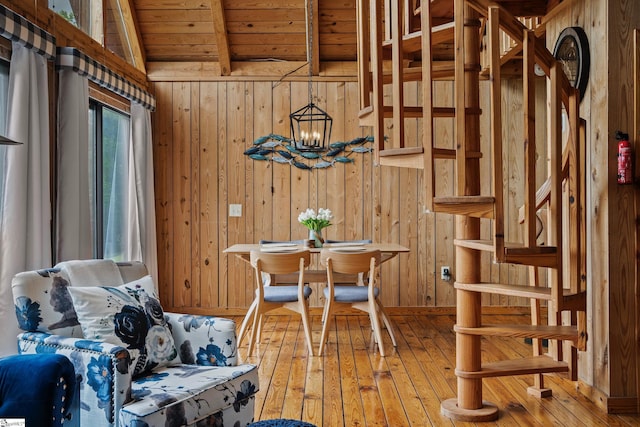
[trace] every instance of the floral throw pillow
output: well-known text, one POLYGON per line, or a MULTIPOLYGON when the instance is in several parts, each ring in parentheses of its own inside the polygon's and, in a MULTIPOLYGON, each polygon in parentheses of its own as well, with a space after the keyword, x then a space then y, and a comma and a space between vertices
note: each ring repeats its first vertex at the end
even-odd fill
POLYGON ((116 287, 69 287, 75 310, 84 335, 86 339, 106 341, 130 349, 138 350, 140 355, 133 372, 134 376, 150 371, 157 367, 179 363, 178 353, 163 311, 155 291, 155 287, 149 275, 141 279, 116 287))

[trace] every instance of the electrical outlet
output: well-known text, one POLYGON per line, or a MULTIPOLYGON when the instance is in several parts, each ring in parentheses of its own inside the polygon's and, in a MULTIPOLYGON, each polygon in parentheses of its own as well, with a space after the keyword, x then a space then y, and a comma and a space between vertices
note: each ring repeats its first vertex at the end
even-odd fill
POLYGON ((441 279, 444 281, 450 281, 451 279, 451 271, 449 266, 442 266, 441 269, 441 279))
POLYGON ((229 216, 232 217, 241 217, 242 215, 242 205, 240 204, 230 204, 229 207, 229 216))

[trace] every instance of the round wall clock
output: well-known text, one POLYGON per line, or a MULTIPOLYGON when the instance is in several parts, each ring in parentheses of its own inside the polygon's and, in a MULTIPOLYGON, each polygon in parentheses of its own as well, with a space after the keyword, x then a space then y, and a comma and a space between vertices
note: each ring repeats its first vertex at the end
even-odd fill
POLYGON ((555 45, 553 54, 556 59, 562 64, 564 72, 572 86, 578 89, 580 93, 580 100, 584 97, 588 81, 590 64, 590 58, 588 41, 585 31, 580 27, 566 27, 560 34, 555 45))

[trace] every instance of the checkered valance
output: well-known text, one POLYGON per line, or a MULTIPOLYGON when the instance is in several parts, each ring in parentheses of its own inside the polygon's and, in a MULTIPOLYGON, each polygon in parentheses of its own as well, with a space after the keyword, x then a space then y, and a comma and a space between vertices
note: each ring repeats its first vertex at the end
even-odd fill
POLYGON ((0 35, 13 41, 20 42, 28 48, 35 51, 51 60, 55 58, 56 52, 55 37, 41 28, 35 25, 23 17, 17 14, 4 6, 0 5, 0 35))
POLYGON ((57 52, 56 65, 58 69, 71 69, 81 75, 86 76, 92 81, 130 100, 138 103, 150 110, 155 110, 156 101, 153 95, 110 70, 105 66, 86 55, 75 48, 69 47, 58 47, 57 52))

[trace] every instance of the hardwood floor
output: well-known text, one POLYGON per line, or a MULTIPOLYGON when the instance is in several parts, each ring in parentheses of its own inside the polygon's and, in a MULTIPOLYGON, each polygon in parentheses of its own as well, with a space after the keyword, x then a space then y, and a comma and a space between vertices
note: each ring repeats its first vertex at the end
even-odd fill
MULTIPOLYGON (((470 426, 474 423, 456 422, 440 415, 440 401, 455 396, 456 385, 455 366, 455 334, 451 331, 456 317, 445 315, 392 315, 398 347, 392 352, 391 341, 385 330, 384 338, 391 354, 384 358, 371 348, 370 324, 367 317, 351 315, 337 316, 323 357, 309 357, 300 318, 296 316, 267 316, 261 341, 251 357, 246 357, 247 339, 238 351, 245 362, 259 364, 260 390, 256 399, 255 420, 279 418, 299 419, 320 426, 470 426)), ((477 425, 514 426, 635 426, 640 425, 640 415, 607 415, 575 390, 575 383, 557 376, 547 375, 545 382, 554 391, 551 398, 539 399, 529 396, 526 389, 532 382, 532 376, 493 378, 483 380, 483 398, 497 405, 500 410, 498 421, 477 425)), ((529 356, 532 348, 522 340, 495 337, 489 339, 483 338, 483 361, 529 356)), ((319 316, 312 316, 313 337, 315 345, 319 342, 321 325, 319 316)), ((487 323, 505 322, 503 316, 484 316, 487 323)), ((528 323, 528 316, 514 315, 508 321, 528 323)))

